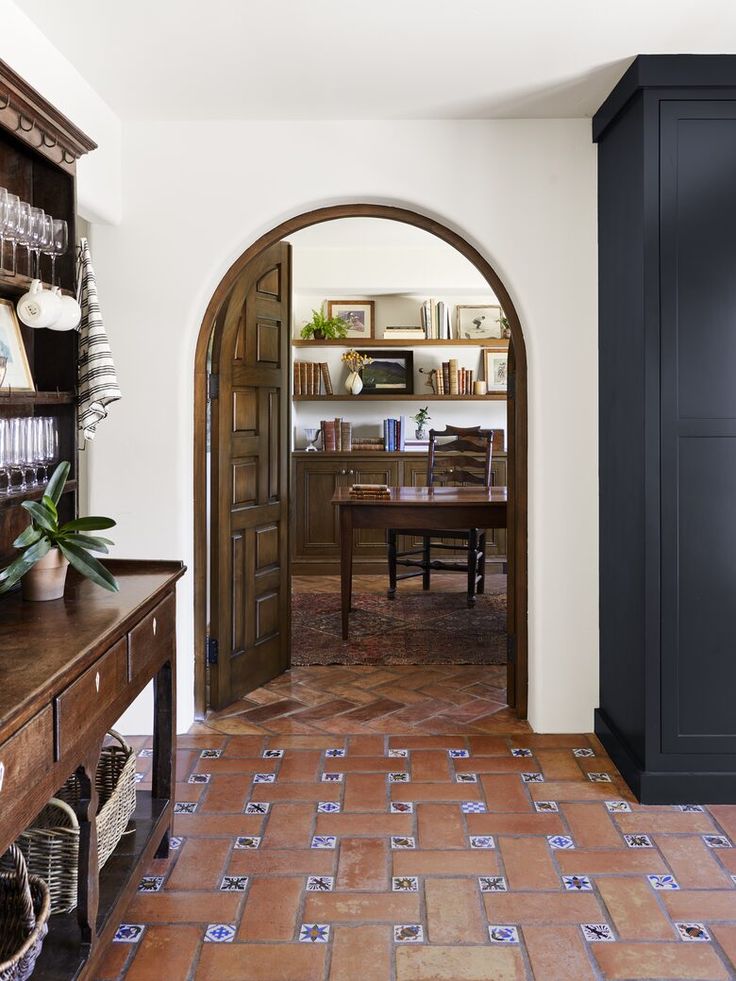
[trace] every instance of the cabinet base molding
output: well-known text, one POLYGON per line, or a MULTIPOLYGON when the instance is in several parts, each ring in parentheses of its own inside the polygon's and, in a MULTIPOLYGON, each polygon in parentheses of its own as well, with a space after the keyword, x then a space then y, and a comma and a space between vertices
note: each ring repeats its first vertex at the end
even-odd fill
POLYGON ((695 772, 691 770, 648 770, 630 750, 626 741, 602 710, 596 709, 595 714, 595 733, 640 803, 656 805, 679 804, 736 804, 736 771, 715 771, 695 772))

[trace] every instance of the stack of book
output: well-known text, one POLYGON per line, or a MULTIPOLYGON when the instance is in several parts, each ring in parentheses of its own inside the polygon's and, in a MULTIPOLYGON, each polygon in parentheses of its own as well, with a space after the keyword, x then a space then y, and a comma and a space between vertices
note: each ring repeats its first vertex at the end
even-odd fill
POLYGON ((328 364, 303 361, 293 361, 293 381, 294 395, 307 395, 334 394, 328 364))
POLYGON ((363 500, 389 500, 391 496, 388 485, 382 484, 353 484, 350 488, 350 497, 363 500))
POLYGON ((450 320, 450 306, 444 302, 431 298, 423 302, 420 311, 421 324, 427 339, 444 339, 449 340, 452 336, 450 320))
POLYGON ((323 446, 325 451, 339 452, 352 451, 353 447, 352 442, 352 424, 339 417, 332 420, 322 420, 321 425, 323 437, 323 446))
POLYGON ((364 451, 384 451, 384 437, 352 436, 352 449, 364 451))
POLYGON ((428 452, 429 446, 429 442, 428 438, 422 439, 410 439, 406 438, 404 442, 404 450, 408 452, 428 452))
POLYGON ((407 431, 407 420, 405 415, 398 419, 385 419, 383 424, 384 432, 384 445, 385 451, 390 452, 403 451, 405 447, 405 442, 407 431))
POLYGON ((441 371, 439 368, 435 374, 437 394, 464 395, 469 395, 473 393, 473 380, 474 374, 473 370, 459 367, 456 358, 442 363, 441 371))
POLYGON ((384 330, 383 340, 389 340, 394 339, 409 340, 414 342, 418 341, 422 341, 426 339, 426 331, 423 327, 409 326, 387 326, 384 330))

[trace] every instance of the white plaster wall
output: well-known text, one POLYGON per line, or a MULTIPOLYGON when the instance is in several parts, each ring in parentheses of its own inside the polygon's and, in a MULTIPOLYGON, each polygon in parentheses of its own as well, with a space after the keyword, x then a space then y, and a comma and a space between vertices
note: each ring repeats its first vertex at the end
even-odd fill
MULTIPOLYGON (((287 217, 324 204, 363 201, 402 205, 435 217, 463 235, 489 259, 509 289, 524 327, 528 350, 530 391, 529 609, 530 625, 530 722, 539 731, 590 730, 597 698, 598 628, 597 541, 597 401, 595 157, 588 120, 197 123, 144 123, 125 126, 123 160, 125 220, 118 228, 95 227, 95 261, 105 316, 125 398, 114 406, 89 457, 90 508, 118 516, 119 555, 192 559, 192 374, 196 338, 207 302, 229 265, 259 235, 287 217), (335 154, 334 146, 355 147, 354 153, 335 154)), ((192 572, 179 590, 179 726, 185 729, 192 716, 192 572)), ((144 731, 149 715, 139 706, 124 720, 127 731, 144 731)))

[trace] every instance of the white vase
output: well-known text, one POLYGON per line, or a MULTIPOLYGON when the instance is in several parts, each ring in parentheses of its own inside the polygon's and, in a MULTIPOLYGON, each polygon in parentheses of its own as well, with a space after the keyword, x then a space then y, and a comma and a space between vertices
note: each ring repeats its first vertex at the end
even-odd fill
POLYGON ((363 383, 359 373, 355 371, 349 373, 345 382, 345 388, 347 392, 353 395, 357 395, 363 390, 363 383))

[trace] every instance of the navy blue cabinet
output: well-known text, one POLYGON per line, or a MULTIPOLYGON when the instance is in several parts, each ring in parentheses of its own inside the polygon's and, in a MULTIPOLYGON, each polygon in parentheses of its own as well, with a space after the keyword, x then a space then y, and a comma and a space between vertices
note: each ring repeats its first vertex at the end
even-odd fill
POLYGON ((649 803, 736 802, 736 56, 640 56, 593 119, 594 138, 598 143, 599 191, 600 637, 601 687, 595 730, 641 801, 649 803))

